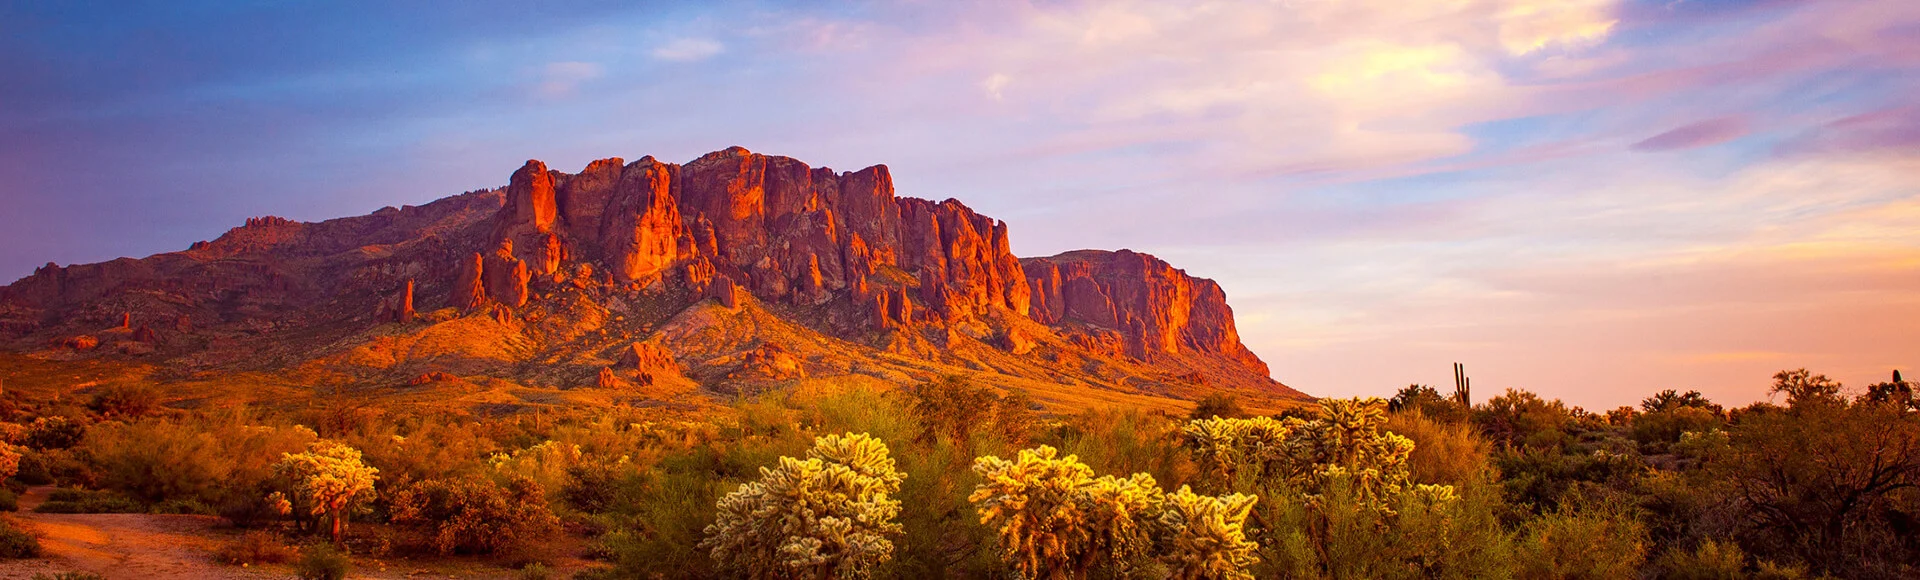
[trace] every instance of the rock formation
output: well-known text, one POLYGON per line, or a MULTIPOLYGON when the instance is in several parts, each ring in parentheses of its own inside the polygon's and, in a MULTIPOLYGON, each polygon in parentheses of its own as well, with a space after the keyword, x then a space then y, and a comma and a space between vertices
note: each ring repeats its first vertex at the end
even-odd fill
MULTIPOLYGON (((1241 344, 1221 288, 1140 252, 1083 251, 1023 260, 1011 254, 1009 226, 951 199, 940 202, 897 196, 885 165, 845 173, 734 147, 681 164, 608 157, 572 175, 531 160, 510 175, 506 186, 356 217, 307 224, 267 215, 180 252, 87 265, 47 265, 0 291, 0 347, 92 349, 79 338, 113 317, 130 330, 134 311, 145 320, 174 320, 173 329, 202 339, 159 341, 151 328, 136 333, 161 356, 197 364, 325 357, 340 344, 361 344, 380 322, 426 321, 394 332, 425 332, 464 320, 485 321, 484 340, 520 340, 512 351, 569 361, 567 350, 620 351, 619 370, 581 367, 560 382, 593 376, 592 384, 681 376, 710 387, 731 375, 790 381, 818 372, 861 372, 893 378, 929 373, 904 365, 892 371, 835 360, 860 352, 907 354, 961 368, 1128 389, 1140 384, 1252 389, 1284 396, 1299 395, 1268 378, 1266 365, 1241 344), (837 346, 803 356, 769 339, 764 321, 710 335, 730 337, 685 369, 680 349, 715 346, 648 338, 658 325, 709 300, 723 309, 698 320, 718 326, 735 317, 776 316, 837 346), (237 345, 252 343, 286 351, 276 359, 243 356, 237 345), (232 348, 226 359, 195 352, 232 348)), ((441 371, 423 362, 364 372, 408 373, 384 379, 389 385, 441 371)), ((863 365, 897 365, 880 356, 863 365)))

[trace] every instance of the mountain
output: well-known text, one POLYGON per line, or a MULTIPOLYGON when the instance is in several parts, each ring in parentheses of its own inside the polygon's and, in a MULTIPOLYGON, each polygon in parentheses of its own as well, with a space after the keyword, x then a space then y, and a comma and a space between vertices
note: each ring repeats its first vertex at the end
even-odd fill
POLYGON ((156 382, 251 372, 290 386, 400 392, 440 384, 468 385, 466 400, 518 406, 601 393, 609 400, 648 404, 757 392, 777 385, 836 380, 920 381, 951 373, 1002 388, 1023 390, 1048 405, 1111 404, 1169 406, 1222 389, 1279 405, 1308 398, 1270 378, 1267 365, 1240 343, 1223 289, 1144 253, 1086 250, 1025 260, 1010 253, 1008 226, 961 204, 897 196, 885 165, 841 173, 735 147, 682 164, 604 158, 571 175, 530 160, 502 188, 465 193, 429 203, 314 223, 265 216, 180 252, 67 267, 50 264, 0 290, 0 344, 18 358, 123 362, 141 365, 156 382))

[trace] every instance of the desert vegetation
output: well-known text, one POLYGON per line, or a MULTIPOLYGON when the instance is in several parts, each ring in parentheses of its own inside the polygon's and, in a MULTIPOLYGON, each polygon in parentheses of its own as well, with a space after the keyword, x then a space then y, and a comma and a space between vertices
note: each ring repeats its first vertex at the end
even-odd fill
MULTIPOLYGON (((1524 578, 1908 578, 1920 573, 1920 404, 1902 379, 1851 390, 1814 373, 1796 369, 1773 376, 1774 401, 1727 409, 1694 392, 1654 391, 1640 405, 1596 413, 1512 389, 1475 406, 1416 384, 1385 398, 1326 399, 1276 415, 1246 411, 1229 395, 1212 396, 1183 417, 1115 408, 1049 414, 1021 397, 951 377, 897 390, 857 385, 779 391, 739 400, 723 411, 676 418, 643 409, 552 411, 487 417, 421 410, 176 408, 156 394, 104 389, 96 400, 40 399, 11 390, 0 401, 0 464, 10 496, 32 485, 59 487, 36 511, 189 513, 216 516, 245 531, 212 558, 235 565, 284 566, 306 577, 340 577, 358 557, 460 559, 516 570, 525 577, 652 578, 1524 578)), ((33 537, 10 523, 0 527, 0 556, 29 558, 39 552, 33 537)))

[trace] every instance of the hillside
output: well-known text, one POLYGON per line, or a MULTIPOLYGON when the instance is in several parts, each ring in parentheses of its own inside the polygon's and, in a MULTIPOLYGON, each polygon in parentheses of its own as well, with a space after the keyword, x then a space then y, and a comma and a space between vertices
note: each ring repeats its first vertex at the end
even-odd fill
POLYGON ((1231 391, 1259 405, 1282 406, 1308 397, 1270 378, 1266 364, 1240 343, 1223 289, 1146 254, 1087 250, 1025 260, 1011 255, 1008 226, 959 203, 896 196, 885 165, 843 173, 735 147, 683 164, 605 158, 572 175, 529 160, 502 188, 464 193, 427 204, 314 223, 264 216, 184 251, 84 265, 49 265, 0 290, 0 344, 17 360, 74 361, 123 366, 139 378, 184 389, 242 375, 282 387, 393 396, 439 389, 473 405, 514 407, 572 403, 687 404, 813 381, 917 382, 947 374, 966 374, 997 388, 1022 390, 1049 406, 1122 405, 1172 409, 1213 391, 1231 391))

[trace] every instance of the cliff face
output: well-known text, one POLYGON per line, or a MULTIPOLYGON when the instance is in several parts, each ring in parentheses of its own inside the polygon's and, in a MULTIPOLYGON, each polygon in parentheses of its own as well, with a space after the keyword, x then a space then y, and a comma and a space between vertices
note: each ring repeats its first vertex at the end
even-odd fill
POLYGON ((1086 251, 1022 260, 1010 252, 1008 227, 959 203, 896 197, 886 166, 841 173, 735 147, 682 164, 604 158, 571 175, 530 160, 501 189, 473 192, 427 204, 314 224, 264 217, 182 252, 89 265, 48 266, 0 291, 0 331, 16 349, 47 348, 111 320, 145 328, 152 348, 114 351, 193 365, 243 364, 215 352, 241 335, 274 335, 279 356, 250 364, 355 369, 342 380, 379 381, 388 373, 471 371, 512 376, 532 360, 571 361, 599 387, 618 387, 626 364, 589 368, 649 337, 647 384, 655 383, 666 352, 680 359, 688 380, 720 393, 736 389, 719 383, 851 372, 907 381, 932 372, 885 356, 902 353, 981 373, 1112 386, 1178 397, 1217 387, 1299 396, 1267 377, 1266 365, 1240 344, 1222 289, 1143 253, 1086 251), (384 355, 377 366, 340 348, 396 331, 436 337, 428 354, 384 355), (712 330, 738 321, 701 318, 703 304, 770 315, 768 322, 729 334, 712 330), (497 324, 500 340, 448 340, 451 327, 497 324), (809 372, 743 372, 775 358, 809 372), (781 341, 841 344, 808 361, 801 347, 781 341), (710 328, 674 339, 669 326, 698 323, 710 328), (804 341, 767 329, 790 324, 804 341), (694 342, 722 334, 732 337, 718 345, 694 342), (501 364, 466 364, 474 354, 501 364))
POLYGON ((1030 258, 1022 261, 1032 295, 1032 318, 1055 329, 1083 346, 1146 361, 1171 358, 1198 358, 1241 368, 1249 376, 1268 377, 1269 367, 1240 342, 1231 310, 1220 287, 1212 280, 1193 277, 1152 256, 1125 250, 1116 251, 1083 250, 1042 258, 1030 258))

